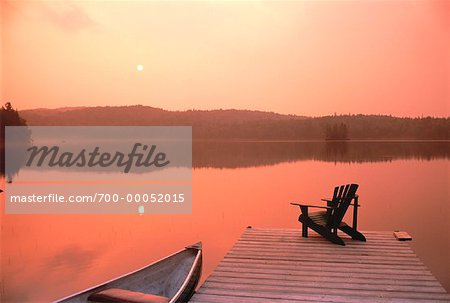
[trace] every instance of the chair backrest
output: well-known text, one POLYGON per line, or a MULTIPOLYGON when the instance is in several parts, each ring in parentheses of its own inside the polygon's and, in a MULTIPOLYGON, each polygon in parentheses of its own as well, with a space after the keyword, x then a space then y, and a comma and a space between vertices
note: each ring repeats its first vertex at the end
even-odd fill
POLYGON ((333 197, 331 203, 329 203, 329 206, 334 206, 334 209, 328 214, 327 227, 337 227, 341 223, 350 204, 354 197, 359 186, 358 184, 348 184, 336 187, 335 186, 333 197))

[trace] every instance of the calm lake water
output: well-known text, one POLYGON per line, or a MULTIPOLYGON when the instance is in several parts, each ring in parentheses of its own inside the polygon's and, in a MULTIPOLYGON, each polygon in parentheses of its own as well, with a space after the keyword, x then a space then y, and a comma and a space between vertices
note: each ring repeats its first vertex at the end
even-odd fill
POLYGON ((450 291, 450 177, 450 142, 360 142, 338 143, 312 142, 200 142, 193 145, 193 212, 188 215, 2 215, 1 244, 1 302, 48 302, 112 278, 163 257, 201 239, 204 246, 204 261, 203 279, 208 276, 248 225, 259 227, 298 228, 300 237, 300 225, 297 220, 299 210, 288 203, 294 201, 319 203, 321 198, 330 196, 335 185, 353 182, 359 184, 360 203, 359 226, 361 230, 405 230, 413 236, 412 248, 448 291, 450 291))

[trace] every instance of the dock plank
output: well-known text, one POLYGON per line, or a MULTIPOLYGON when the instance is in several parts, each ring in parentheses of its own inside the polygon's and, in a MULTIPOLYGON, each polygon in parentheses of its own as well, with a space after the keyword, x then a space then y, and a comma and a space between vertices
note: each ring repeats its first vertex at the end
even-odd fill
POLYGON ((296 302, 300 303, 309 302, 349 303, 364 302, 386 303, 425 302, 450 302, 450 296, 412 250, 408 244, 397 240, 391 231, 371 231, 365 232, 367 243, 345 238, 346 246, 335 245, 319 236, 312 235, 308 238, 301 238, 299 230, 289 229, 268 229, 252 228, 246 230, 190 301, 198 303, 215 303, 232 302, 241 303, 296 302))

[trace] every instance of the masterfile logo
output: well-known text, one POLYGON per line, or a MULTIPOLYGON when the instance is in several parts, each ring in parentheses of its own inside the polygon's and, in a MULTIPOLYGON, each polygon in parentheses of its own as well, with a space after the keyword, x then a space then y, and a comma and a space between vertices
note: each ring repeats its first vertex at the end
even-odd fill
POLYGON ((156 167, 163 167, 171 163, 166 158, 166 153, 162 152, 156 152, 157 146, 153 145, 149 146, 141 143, 135 143, 130 153, 126 154, 119 152, 112 153, 108 152, 100 152, 101 148, 97 146, 90 152, 83 148, 77 155, 71 152, 62 152, 58 146, 54 146, 50 147, 46 146, 33 146, 27 149, 29 156, 25 166, 31 167, 36 159, 36 166, 41 167, 46 165, 50 167, 60 166, 61 167, 93 167, 97 166, 101 167, 116 166, 122 168, 124 173, 129 173, 132 166, 143 167, 149 167, 153 165, 156 167))
POLYGON ((157 213, 191 213, 192 147, 192 127, 158 127, 6 127, 5 154, 6 163, 5 170, 7 181, 5 207, 6 213, 136 213, 143 214, 144 204, 146 214, 157 213))

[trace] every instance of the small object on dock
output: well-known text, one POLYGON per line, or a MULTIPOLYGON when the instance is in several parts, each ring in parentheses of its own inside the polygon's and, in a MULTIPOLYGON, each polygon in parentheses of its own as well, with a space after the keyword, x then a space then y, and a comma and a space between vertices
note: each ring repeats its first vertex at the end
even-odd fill
POLYGON ((246 227, 248 228, 246 229, 251 229, 253 227, 250 225, 246 227))
POLYGON ((394 231, 394 236, 400 241, 411 241, 412 239, 412 238, 407 232, 403 231, 394 231))

